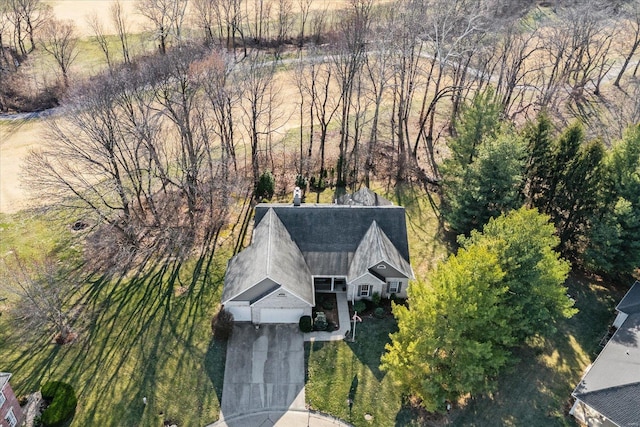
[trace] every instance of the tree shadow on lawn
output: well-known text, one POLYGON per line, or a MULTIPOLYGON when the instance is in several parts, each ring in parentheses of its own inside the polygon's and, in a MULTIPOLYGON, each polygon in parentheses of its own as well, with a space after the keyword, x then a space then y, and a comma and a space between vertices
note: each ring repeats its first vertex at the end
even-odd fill
POLYGON ((349 340, 345 341, 353 353, 363 365, 367 366, 378 381, 382 381, 386 373, 380 370, 380 359, 385 351, 385 345, 391 342, 389 334, 397 331, 397 325, 394 318, 390 316, 380 319, 370 316, 364 316, 362 321, 356 325, 356 341, 352 342, 349 340))
MULTIPOLYGON (((104 277, 102 283, 94 283, 85 300, 86 306, 94 310, 88 334, 65 350, 71 360, 66 363, 66 369, 60 368, 58 375, 79 386, 78 395, 91 395, 90 401, 84 401, 84 423, 104 422, 97 413, 111 411, 116 418, 119 411, 127 419, 140 420, 145 412, 145 406, 141 404, 143 396, 153 396, 157 385, 167 381, 165 363, 176 364, 176 351, 190 352, 193 357, 206 362, 205 349, 198 355, 193 350, 194 330, 201 325, 194 313, 211 299, 203 297, 206 293, 204 283, 186 297, 175 297, 174 286, 178 281, 182 265, 178 260, 170 263, 147 264, 132 277, 121 276, 115 280, 104 277)), ((147 413, 153 412, 151 401, 147 413)))

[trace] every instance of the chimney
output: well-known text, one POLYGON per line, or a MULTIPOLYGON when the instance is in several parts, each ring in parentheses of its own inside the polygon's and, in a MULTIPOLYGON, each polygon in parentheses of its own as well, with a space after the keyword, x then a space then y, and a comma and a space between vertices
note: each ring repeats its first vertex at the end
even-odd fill
POLYGON ((300 187, 296 186, 294 189, 293 196, 293 205, 296 206, 300 206, 301 202, 301 191, 300 187))

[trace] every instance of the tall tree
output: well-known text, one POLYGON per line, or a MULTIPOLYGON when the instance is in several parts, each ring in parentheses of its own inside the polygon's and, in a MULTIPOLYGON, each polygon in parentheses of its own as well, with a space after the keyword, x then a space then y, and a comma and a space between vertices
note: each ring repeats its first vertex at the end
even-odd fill
POLYGON ((563 285, 570 269, 570 264, 561 258, 556 249, 560 242, 548 217, 539 213, 534 209, 522 208, 490 220, 481 231, 473 231, 468 239, 461 239, 462 247, 468 249, 474 245, 485 245, 497 256, 500 265, 505 274, 501 282, 508 290, 501 304, 508 317, 508 325, 519 342, 530 336, 555 332, 555 324, 559 319, 571 316, 577 312, 573 307, 573 301, 566 296, 566 289, 563 285))
POLYGON ((22 336, 32 338, 47 334, 54 333, 56 342, 64 344, 71 340, 75 334, 73 327, 74 316, 77 317, 76 308, 72 301, 74 291, 78 288, 77 279, 57 260, 50 256, 45 257, 42 261, 28 262, 16 254, 12 257, 8 257, 3 260, 4 267, 0 279, 0 289, 7 295, 11 296, 9 315, 17 324, 22 336))
POLYGON ((636 125, 628 129, 623 139, 616 144, 606 157, 604 176, 604 187, 600 195, 602 205, 592 218, 593 226, 589 234, 588 245, 585 254, 585 259, 588 265, 597 270, 612 274, 629 274, 640 267, 640 126, 636 125))
POLYGON ((137 6, 138 12, 150 21, 153 27, 152 29, 154 36, 158 41, 158 49, 161 54, 165 54, 170 41, 174 40, 179 43, 182 38, 182 27, 185 16, 187 5, 187 0, 137 0, 137 6))
POLYGON ((481 245, 475 245, 468 249, 463 249, 440 264, 430 276, 428 284, 420 283, 411 285, 408 290, 409 306, 394 305, 393 312, 398 322, 398 331, 391 335, 391 343, 386 345, 386 352, 381 359, 381 366, 405 392, 419 397, 423 406, 431 412, 445 412, 447 401, 455 401, 469 393, 473 395, 494 390, 496 376, 511 358, 509 347, 516 343, 501 311, 500 303, 508 289, 501 283, 504 273, 499 266, 497 256, 481 245))
POLYGON ((40 43, 43 49, 51 55, 55 60, 60 69, 63 79, 65 88, 69 86, 69 81, 68 76, 70 67, 77 57, 78 54, 76 28, 72 20, 60 21, 55 19, 51 19, 43 26, 41 34, 42 38, 40 43))
POLYGON ((391 335, 391 341, 381 359, 381 369, 386 370, 403 391, 419 397, 427 410, 444 412, 446 400, 455 401, 468 394, 473 395, 493 390, 498 372, 511 360, 513 347, 524 343, 525 339, 533 335, 550 333, 559 318, 572 316, 576 312, 563 284, 569 271, 569 264, 560 258, 554 247, 559 243, 548 217, 530 209, 522 208, 491 220, 481 232, 473 232, 470 238, 461 240, 462 246, 458 253, 439 265, 429 277, 429 285, 411 284, 408 290, 408 306, 394 305, 393 310, 398 322, 398 331, 391 335))
POLYGON ((509 132, 505 132, 495 137, 486 139, 478 148, 475 160, 459 174, 447 175, 443 187, 447 207, 444 212, 446 218, 450 225, 456 232, 468 235, 472 230, 481 228, 490 219, 521 206, 520 191, 524 166, 525 152, 521 139, 509 132))
POLYGON ((114 0, 109 9, 111 20, 119 39, 125 65, 131 63, 129 40, 129 31, 121 0, 114 0))

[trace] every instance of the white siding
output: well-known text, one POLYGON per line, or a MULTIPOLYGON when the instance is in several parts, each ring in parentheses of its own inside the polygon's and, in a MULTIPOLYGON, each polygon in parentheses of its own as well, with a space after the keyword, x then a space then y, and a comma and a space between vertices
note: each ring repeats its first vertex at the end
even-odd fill
POLYGON ((240 305, 241 304, 234 304, 232 301, 223 307, 232 314, 235 322, 246 322, 251 321, 251 308, 248 303, 240 305))

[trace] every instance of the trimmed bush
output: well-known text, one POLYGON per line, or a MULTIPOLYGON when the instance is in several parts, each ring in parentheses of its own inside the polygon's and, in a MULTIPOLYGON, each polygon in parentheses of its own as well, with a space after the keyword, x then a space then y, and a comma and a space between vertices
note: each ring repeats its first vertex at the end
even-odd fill
POLYGON ((312 331, 312 321, 311 316, 305 315, 300 318, 299 322, 299 326, 300 330, 304 333, 307 333, 312 331))
POLYGON ((374 311, 374 316, 377 318, 381 319, 385 317, 385 311, 383 307, 377 307, 374 311))
POLYGON ((77 399, 73 387, 66 383, 55 381, 44 384, 41 390, 42 396, 49 404, 42 414, 41 419, 42 425, 46 427, 56 427, 61 426, 67 421, 73 417, 77 404, 77 399))
POLYGON ((353 308, 355 312, 360 313, 364 312, 366 308, 366 304, 364 301, 360 300, 354 303, 353 308))
POLYGON ((373 304, 377 307, 379 306, 381 301, 381 297, 380 293, 376 292, 374 292, 372 296, 372 300, 373 304))
POLYGON ((333 302, 331 299, 327 298, 323 300, 321 304, 322 308, 326 310, 333 310, 334 306, 333 302))
POLYGON ((233 314, 228 311, 224 309, 220 309, 218 313, 213 317, 212 322, 212 329, 215 339, 222 341, 227 341, 231 337, 233 330, 233 325, 234 321, 233 314))

